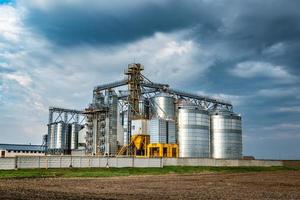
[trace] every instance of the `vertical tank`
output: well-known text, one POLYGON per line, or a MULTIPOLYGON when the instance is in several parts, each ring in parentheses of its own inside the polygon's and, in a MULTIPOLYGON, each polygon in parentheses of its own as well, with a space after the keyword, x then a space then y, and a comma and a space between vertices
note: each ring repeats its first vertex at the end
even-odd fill
POLYGON ((58 149, 63 149, 65 146, 65 135, 64 124, 63 122, 59 122, 57 123, 56 134, 56 144, 55 148, 58 149))
POLYGON ((211 154, 213 158, 220 159, 238 159, 242 157, 242 136, 241 117, 233 112, 226 110, 222 110, 214 110, 211 114, 211 154))
POLYGON ((178 135, 179 153, 179 157, 197 157, 208 158, 209 156, 209 112, 187 101, 181 101, 178 105, 178 135))
POLYGON ((152 98, 150 99, 151 113, 153 117, 158 117, 162 119, 172 120, 175 119, 175 99, 171 96, 167 94, 163 93, 159 93, 152 98))
POLYGON ((55 123, 53 123, 49 125, 50 127, 50 135, 48 137, 48 149, 55 149, 56 145, 56 132, 57 126, 56 128, 57 124, 55 123))
POLYGON ((76 123, 72 123, 71 128, 71 142, 70 146, 71 150, 78 149, 78 137, 79 125, 76 123))

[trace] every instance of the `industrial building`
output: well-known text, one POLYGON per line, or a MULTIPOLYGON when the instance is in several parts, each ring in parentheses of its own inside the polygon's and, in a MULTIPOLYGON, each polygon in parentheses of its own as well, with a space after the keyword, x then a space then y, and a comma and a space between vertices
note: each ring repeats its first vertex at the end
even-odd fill
POLYGON ((49 108, 49 117, 47 143, 47 154, 69 154, 80 151, 87 155, 110 156, 162 157, 183 157, 229 159, 242 159, 242 133, 241 116, 233 112, 233 105, 227 101, 177 90, 166 84, 152 82, 142 74, 143 66, 137 63, 128 64, 128 69, 124 72, 126 77, 122 80, 107 84, 96 86, 93 91, 92 102, 84 109, 79 111, 53 107, 49 108), (58 114, 54 120, 54 113, 58 114))
POLYGON ((26 156, 44 156, 45 154, 45 150, 44 146, 40 145, 36 145, 18 144, 0 144, 0 157, 7 157, 26 156))

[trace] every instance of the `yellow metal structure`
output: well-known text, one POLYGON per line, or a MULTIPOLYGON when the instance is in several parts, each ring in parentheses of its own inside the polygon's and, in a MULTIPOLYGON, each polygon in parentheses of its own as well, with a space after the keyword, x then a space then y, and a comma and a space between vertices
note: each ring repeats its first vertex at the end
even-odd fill
POLYGON ((141 134, 136 134, 131 137, 131 143, 128 145, 123 146, 119 151, 117 155, 119 156, 121 155, 125 155, 127 151, 132 152, 133 157, 134 156, 145 157, 147 156, 147 147, 149 143, 150 139, 150 137, 149 135, 141 134), (130 150, 130 147, 132 151, 128 151, 130 150))
POLYGON ((178 149, 178 145, 176 144, 166 144, 156 143, 152 143, 147 146, 147 157, 161 157, 174 158, 178 157, 179 150, 178 149))

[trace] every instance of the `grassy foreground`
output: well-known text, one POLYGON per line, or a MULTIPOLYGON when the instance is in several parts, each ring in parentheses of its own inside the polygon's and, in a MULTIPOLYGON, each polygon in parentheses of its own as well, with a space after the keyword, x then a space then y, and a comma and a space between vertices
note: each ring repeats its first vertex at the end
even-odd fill
POLYGON ((95 168, 77 168, 69 169, 71 168, 53 169, 30 169, 8 170, 0 170, 0 178, 35 178, 58 177, 107 177, 120 176, 143 175, 152 175, 175 174, 181 174, 202 173, 206 172, 225 173, 232 173, 255 172, 275 171, 294 170, 300 170, 300 167, 181 167, 177 166, 177 167, 151 168, 95 168))

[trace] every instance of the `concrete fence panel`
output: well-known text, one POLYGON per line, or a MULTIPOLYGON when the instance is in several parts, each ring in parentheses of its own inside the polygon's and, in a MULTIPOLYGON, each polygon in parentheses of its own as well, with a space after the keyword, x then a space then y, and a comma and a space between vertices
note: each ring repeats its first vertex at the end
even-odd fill
POLYGON ((8 170, 15 169, 16 161, 16 159, 14 158, 0 158, 0 170, 8 170))
POLYGON ((133 158, 129 158, 123 157, 125 158, 116 158, 117 162, 117 167, 121 168, 124 167, 133 167, 134 158, 133 160, 133 158))
POLYGON ((218 159, 196 158, 144 158, 122 157, 104 157, 82 156, 42 156, 38 157, 26 156, 21 157, 9 158, 0 158, 0 169, 13 169, 17 168, 21 169, 30 168, 66 168, 70 167, 79 168, 92 168, 119 167, 152 167, 175 166, 241 166, 249 166, 247 167, 256 166, 268 167, 271 166, 283 166, 283 161, 261 160, 226 160, 218 159))
POLYGON ((27 157, 16 157, 17 161, 17 168, 21 169, 32 168, 40 168, 40 166, 39 157, 29 157, 25 156, 27 157))
POLYGON ((61 161, 60 157, 54 156, 49 156, 47 160, 48 160, 48 168, 61 168, 61 161))

